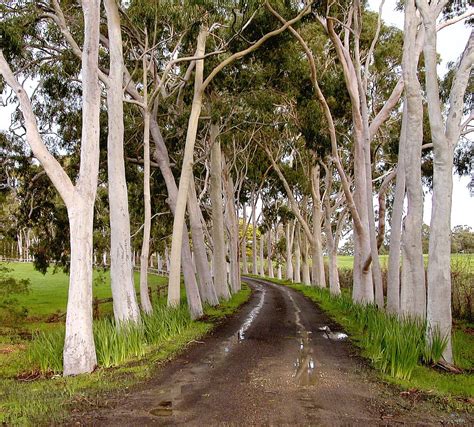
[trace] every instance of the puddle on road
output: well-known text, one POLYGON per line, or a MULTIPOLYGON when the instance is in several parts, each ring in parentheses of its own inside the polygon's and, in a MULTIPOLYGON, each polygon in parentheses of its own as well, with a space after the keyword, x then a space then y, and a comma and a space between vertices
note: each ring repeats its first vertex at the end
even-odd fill
POLYGON ((244 340, 246 331, 248 330, 253 322, 260 312, 262 307, 264 303, 264 299, 266 291, 264 287, 260 285, 256 285, 256 290, 260 291, 258 304, 251 310, 244 322, 240 328, 237 333, 237 337, 238 341, 244 340))
POLYGON ((324 325, 326 326, 320 327, 318 329, 323 332, 323 338, 328 339, 334 341, 339 341, 344 340, 348 338, 348 335, 342 332, 333 332, 329 327, 329 326, 324 325))
POLYGON ((293 376, 299 385, 304 386, 315 385, 317 381, 317 378, 315 370, 316 364, 313 355, 313 349, 310 335, 311 332, 304 330, 300 332, 301 337, 299 341, 299 354, 294 363, 295 371, 293 376))
POLYGON ((194 364, 190 366, 184 366, 180 371, 179 375, 180 379, 170 386, 164 389, 159 393, 165 396, 167 400, 162 400, 158 406, 149 411, 151 415, 164 417, 173 415, 173 405, 175 408, 175 413, 178 411, 182 401, 186 399, 191 393, 197 393, 200 388, 204 387, 206 375, 217 366, 232 352, 233 348, 243 341, 247 339, 246 334, 259 314, 264 304, 265 295, 266 291, 264 287, 256 284, 255 289, 259 292, 257 305, 248 313, 243 322, 237 330, 219 345, 211 351, 201 360, 199 364, 194 364))
POLYGON ((170 416, 173 414, 172 403, 171 401, 163 401, 161 402, 160 402, 159 406, 155 408, 150 411, 150 414, 157 416, 170 416))

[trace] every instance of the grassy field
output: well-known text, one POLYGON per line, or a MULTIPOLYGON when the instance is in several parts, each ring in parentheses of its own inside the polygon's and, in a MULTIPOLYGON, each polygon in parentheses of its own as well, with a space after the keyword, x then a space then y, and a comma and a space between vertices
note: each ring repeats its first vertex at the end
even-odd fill
MULTIPOLYGON (((40 330, 53 335, 64 329, 63 320, 47 323, 47 319, 52 314, 65 311, 67 300, 68 276, 60 271, 55 273, 51 270, 44 276, 33 269, 31 264, 8 264, 14 270, 11 274, 17 279, 28 278, 31 282, 29 295, 18 296, 20 301, 30 312, 26 321, 15 328, 0 328, 3 334, 0 338, 0 424, 13 425, 44 425, 64 422, 69 412, 102 405, 107 396, 126 393, 129 388, 153 375, 159 365, 187 347, 192 342, 198 340, 210 331, 223 318, 233 313, 250 297, 251 291, 246 285, 228 301, 221 304, 217 307, 205 307, 205 320, 199 321, 186 320, 179 332, 167 333, 150 344, 145 345, 142 357, 131 357, 121 364, 107 368, 100 367, 91 374, 64 378, 59 375, 40 374, 35 362, 31 360, 30 351, 34 344, 22 332, 40 330)), ((105 272, 95 271, 94 297, 106 298, 111 296, 109 274, 105 272)), ((167 284, 167 278, 149 275, 149 284, 153 289, 167 284)), ((159 301, 155 296, 155 303, 165 306, 164 295, 159 301)), ((101 317, 106 317, 111 313, 101 307, 101 317)), ((134 279, 138 291, 138 274, 134 279)))
MULTIPOLYGON (((460 262, 468 262, 472 270, 474 270, 474 254, 451 254, 451 262, 453 266, 460 262)), ((337 263, 339 268, 346 269, 352 269, 353 265, 353 256, 345 256, 339 255, 337 259, 337 263)), ((379 257, 382 268, 388 268, 388 255, 380 255, 379 257)), ((424 254, 425 266, 428 262, 428 254, 424 254)))
MULTIPOLYGON (((6 265, 13 270, 11 275, 17 279, 30 279, 30 292, 25 295, 18 295, 19 304, 25 306, 28 310, 28 316, 34 318, 43 318, 56 312, 65 312, 67 303, 68 286, 69 276, 59 269, 55 272, 51 267, 45 275, 35 270, 31 263, 11 263, 6 265)), ((110 280, 110 276, 109 271, 95 270, 94 275, 93 296, 100 299, 111 297, 110 280)), ((149 285, 152 289, 156 289, 156 287, 167 283, 167 279, 160 276, 149 274, 149 285)), ((135 287, 138 293, 139 287, 139 273, 135 272, 135 287)))

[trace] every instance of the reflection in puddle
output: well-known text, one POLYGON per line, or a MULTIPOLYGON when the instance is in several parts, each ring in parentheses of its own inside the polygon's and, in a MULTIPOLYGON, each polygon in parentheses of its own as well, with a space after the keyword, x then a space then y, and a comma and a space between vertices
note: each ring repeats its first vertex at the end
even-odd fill
POLYGON ((305 331, 301 331, 301 336, 299 346, 299 354, 294 364, 295 368, 294 376, 298 384, 303 386, 314 385, 316 382, 315 367, 315 363, 310 335, 311 332, 305 331))
POLYGON ((173 412, 172 406, 172 402, 170 401, 162 401, 157 408, 151 409, 150 414, 157 416, 171 416, 173 412))
POLYGON ((237 338, 239 341, 245 339, 245 332, 248 330, 252 323, 258 315, 263 305, 266 291, 264 287, 260 285, 256 285, 256 290, 260 291, 258 304, 254 307, 248 315, 241 327, 237 333, 237 338))
POLYGON ((348 335, 342 332, 332 332, 329 327, 325 325, 325 326, 318 328, 319 330, 323 332, 323 338, 328 339, 336 341, 344 340, 348 338, 348 335))

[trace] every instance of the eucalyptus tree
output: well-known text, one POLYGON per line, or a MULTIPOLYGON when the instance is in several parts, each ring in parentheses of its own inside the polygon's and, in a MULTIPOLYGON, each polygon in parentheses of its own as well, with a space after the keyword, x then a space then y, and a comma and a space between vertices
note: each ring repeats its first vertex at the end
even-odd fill
POLYGON ((428 341, 436 332, 447 338, 447 345, 442 356, 447 362, 452 363, 451 329, 452 325, 451 306, 450 244, 452 196, 453 156, 455 147, 458 143, 462 129, 472 120, 472 115, 468 117, 467 122, 463 120, 465 91, 472 76, 471 72, 474 60, 474 34, 472 30, 454 76, 450 90, 447 114, 443 118, 437 71, 437 21, 447 4, 448 0, 441 0, 430 3, 424 0, 417 0, 416 5, 421 15, 425 33, 423 49, 425 62, 425 83, 431 134, 433 143, 433 198, 430 228, 427 305, 428 341))
POLYGON ((224 67, 256 50, 269 39, 276 36, 286 30, 289 26, 298 21, 311 10, 308 4, 290 21, 276 29, 267 33, 245 49, 234 53, 218 63, 204 80, 203 73, 204 65, 204 54, 206 46, 206 39, 209 32, 213 27, 210 22, 202 22, 198 36, 196 52, 198 57, 203 59, 197 59, 194 87, 193 103, 188 123, 185 146, 175 213, 171 254, 171 264, 169 280, 168 303, 173 306, 179 303, 179 289, 181 261, 180 247, 182 239, 187 195, 192 173, 192 163, 199 117, 201 112, 204 92, 214 78, 224 67))
POLYGON ((42 138, 29 96, 10 67, 8 60, 12 60, 14 52, 2 49, 0 53, 0 73, 17 96, 25 123, 27 140, 35 156, 39 160, 67 207, 70 229, 71 258, 69 292, 66 319, 66 329, 64 351, 64 375, 72 375, 92 371, 97 364, 92 328, 92 253, 93 217, 99 166, 99 132, 100 90, 98 74, 100 2, 96 0, 83 0, 84 28, 84 40, 81 75, 82 85, 82 135, 80 171, 75 185, 55 157, 51 154, 42 138))

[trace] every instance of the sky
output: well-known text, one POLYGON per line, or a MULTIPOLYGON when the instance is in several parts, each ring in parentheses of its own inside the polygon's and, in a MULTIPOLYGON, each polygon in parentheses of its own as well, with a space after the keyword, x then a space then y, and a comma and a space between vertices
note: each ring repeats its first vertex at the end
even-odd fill
MULTIPOLYGON (((457 60, 464 48, 469 36, 470 30, 462 23, 458 23, 442 30, 438 36, 438 51, 441 56, 441 63, 438 70, 441 77, 446 71, 446 66, 448 62, 457 60)), ((474 197, 471 197, 467 186, 470 180, 469 177, 462 177, 454 176, 452 219, 452 226, 461 225, 470 225, 474 230, 474 197)), ((385 22, 403 29, 403 13, 395 11, 396 0, 385 0, 384 7, 382 15, 385 22)), ((4 130, 8 129, 12 107, 4 107, 0 105, 0 130, 4 130)), ((424 216, 424 223, 430 224, 431 206, 431 195, 426 189, 425 193, 424 216)), ((380 0, 369 0, 369 7, 378 11, 380 0)))

